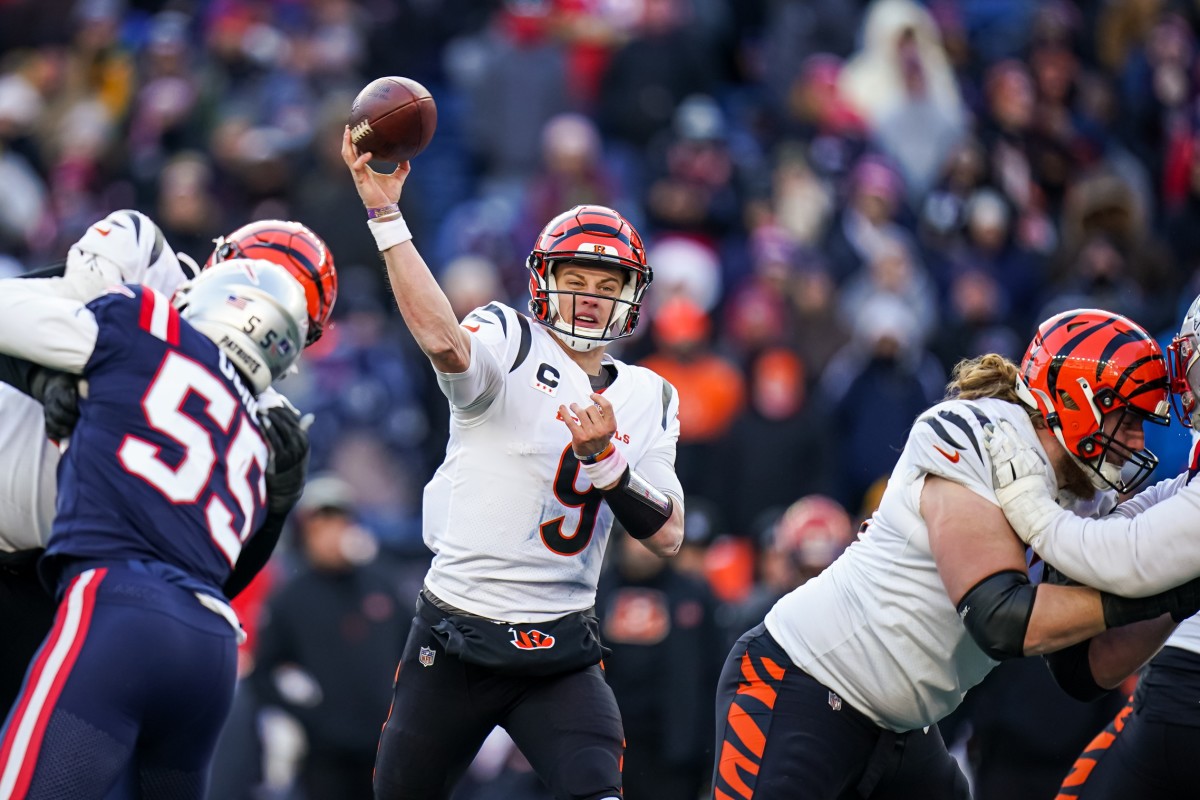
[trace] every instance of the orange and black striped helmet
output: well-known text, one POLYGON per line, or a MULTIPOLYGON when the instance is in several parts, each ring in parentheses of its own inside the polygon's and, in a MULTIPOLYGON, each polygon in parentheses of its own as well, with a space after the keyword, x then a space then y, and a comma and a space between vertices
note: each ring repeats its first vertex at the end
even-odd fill
POLYGON ((309 325, 306 347, 318 340, 328 322, 337 297, 337 273, 333 258, 324 241, 305 225, 295 221, 263 220, 250 223, 215 241, 215 247, 205 267, 234 258, 262 259, 283 266, 304 286, 308 303, 309 325))
POLYGON ((645 250, 640 235, 626 219, 613 209, 599 205, 579 205, 557 216, 548 223, 539 235, 527 263, 530 274, 530 313, 541 323, 561 332, 570 347, 581 350, 632 334, 638 323, 644 294, 652 279, 652 270, 646 260, 645 250), (564 322, 559 311, 562 301, 582 293, 558 289, 553 271, 555 264, 572 262, 588 266, 619 268, 627 272, 625 284, 604 325, 590 330, 564 322))
POLYGON ((1098 477, 1097 486, 1129 493, 1147 478, 1157 464, 1157 458, 1147 449, 1132 450, 1114 435, 1126 414, 1133 414, 1137 420, 1166 425, 1170 422, 1167 364, 1158 343, 1140 326, 1121 315, 1102 310, 1082 309, 1060 313, 1042 323, 1022 360, 1020 371, 1027 402, 1034 403, 1062 445, 1098 477), (1123 479, 1121 466, 1130 464, 1137 468, 1136 474, 1123 479), (1120 413, 1106 425, 1105 416, 1120 413))

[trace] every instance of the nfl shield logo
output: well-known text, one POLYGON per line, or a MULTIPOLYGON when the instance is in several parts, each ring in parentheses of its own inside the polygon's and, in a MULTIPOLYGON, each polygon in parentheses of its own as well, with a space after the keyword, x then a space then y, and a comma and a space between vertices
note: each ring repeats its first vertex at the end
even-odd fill
POLYGON ((419 661, 423 667, 429 667, 433 665, 435 657, 435 651, 429 647, 421 647, 419 653, 419 661))
POLYGON ((842 700, 839 696, 832 692, 828 692, 828 704, 833 711, 840 711, 842 707, 842 700))

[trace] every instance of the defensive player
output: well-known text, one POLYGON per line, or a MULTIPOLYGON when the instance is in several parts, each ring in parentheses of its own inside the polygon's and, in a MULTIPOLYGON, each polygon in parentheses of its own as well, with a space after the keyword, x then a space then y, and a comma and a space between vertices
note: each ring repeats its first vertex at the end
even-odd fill
MULTIPOLYGON (((1015 532, 1046 560, 1071 578, 1102 589, 1137 594, 1155 593, 1200 574, 1200 540, 1195 529, 1200 507, 1200 483, 1194 480, 1200 469, 1200 439, 1195 432, 1200 419, 1196 388, 1200 388, 1200 296, 1193 301, 1168 352, 1173 394, 1181 400, 1181 421, 1193 430, 1194 445, 1189 469, 1173 479, 1158 483, 1123 503, 1104 519, 1081 519, 1059 508, 1038 477, 1041 456, 1004 428, 987 437, 997 481, 997 495, 1015 532)), ((1141 675, 1132 701, 1087 748, 1063 783, 1058 796, 1100 800, 1111 798, 1190 796, 1195 793, 1196 779, 1192 761, 1200 739, 1200 618, 1194 616, 1181 623, 1141 675)), ((1096 681, 1089 668, 1076 669, 1076 697, 1090 699, 1096 681)))
POLYGON ((38 566, 47 584, 55 586, 59 605, 54 626, 34 659, 19 697, 0 734, 0 798, 102 798, 127 768, 137 769, 142 798, 202 798, 209 759, 233 694, 239 624, 222 591, 244 545, 263 520, 268 500, 264 483, 270 455, 255 398, 294 363, 308 334, 304 289, 281 266, 259 261, 231 261, 195 279, 179 311, 159 291, 125 284, 89 303, 50 294, 29 280, 0 281, 0 350, 81 377, 88 382, 79 420, 60 464, 57 509, 49 545, 38 566))
POLYGON ((1197 605, 1197 586, 1132 602, 1082 586, 1032 585, 1023 547, 996 504, 984 428, 1005 420, 1023 440, 1048 453, 1041 473, 1062 500, 1082 507, 1097 500, 1096 487, 1130 490, 1134 482, 1113 481, 1109 465, 1137 464, 1144 476, 1155 460, 1143 447, 1142 422, 1167 423, 1167 371, 1161 351, 1145 331, 1123 317, 1095 310, 1064 313, 1042 324, 1020 367, 995 354, 958 364, 947 400, 918 417, 875 514, 847 551, 824 572, 780 600, 761 624, 742 637, 730 654, 718 687, 718 734, 713 798, 771 800, 794 797, 797 790, 812 798, 969 798, 966 780, 947 751, 935 725, 1002 659, 1058 651, 1095 636, 1109 648, 1093 652, 1092 665, 1097 683, 1113 687, 1157 647, 1172 623, 1168 613, 1186 617, 1197 605))
POLYGON ((370 153, 357 154, 346 131, 342 152, 364 204, 404 320, 429 358, 451 407, 451 430, 446 459, 424 491, 424 539, 435 554, 396 679, 393 707, 382 733, 375 773, 376 796, 385 800, 445 798, 493 726, 502 725, 559 800, 598 800, 621 797, 622 728, 616 703, 598 665, 602 655, 593 608, 601 563, 614 517, 650 550, 664 557, 675 554, 683 537, 683 494, 673 468, 679 428, 674 388, 651 371, 614 360, 605 345, 634 331, 652 274, 638 233, 620 214, 602 206, 578 206, 554 218, 542 231, 530 256, 530 317, 498 302, 474 310, 460 323, 413 243, 396 205, 410 168, 407 162, 388 175, 369 168, 370 153))
MULTIPOLYGON (((38 578, 35 564, 49 539, 54 512, 59 454, 57 440, 67 437, 78 414, 75 379, 9 356, 0 358, 0 442, 0 609, 5 645, 0 651, 0 715, 6 714, 18 692, 31 657, 52 625, 55 605, 38 578)), ((153 221, 138 211, 119 210, 92 225, 70 249, 65 264, 33 274, 40 289, 85 302, 99 296, 113 283, 141 283, 170 298, 182 284, 198 275, 193 262, 177 256, 153 221)), ((234 257, 263 259, 283 266, 305 287, 309 317, 309 344, 318 339, 328 321, 337 295, 337 274, 332 255, 317 235, 300 223, 268 220, 249 224, 218 240, 207 265, 234 257)), ((308 436, 298 425, 298 416, 276 395, 260 400, 260 407, 272 416, 274 468, 267 483, 270 489, 284 478, 302 484, 308 436)), ((229 597, 235 596, 264 565, 282 529, 284 515, 270 515, 225 587, 229 597)))

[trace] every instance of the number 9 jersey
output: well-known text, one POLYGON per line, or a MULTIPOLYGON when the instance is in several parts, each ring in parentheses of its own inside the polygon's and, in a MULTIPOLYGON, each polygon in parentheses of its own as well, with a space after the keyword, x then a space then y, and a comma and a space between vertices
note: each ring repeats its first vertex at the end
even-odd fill
MULTIPOLYGON (((559 406, 587 405, 594 390, 588 376, 563 350, 548 330, 503 304, 493 303, 471 312, 461 324, 471 335, 471 363, 463 374, 437 373, 439 385, 451 404, 450 436, 445 460, 425 489, 423 508, 424 540, 435 554, 425 585, 443 601, 478 616, 510 622, 542 622, 592 607, 613 517, 600 491, 590 484, 573 453, 570 433, 558 414, 559 406)), ((604 366, 616 375, 602 393, 612 403, 618 430, 612 441, 638 473, 681 505, 684 496, 673 466, 679 431, 677 394, 669 383, 648 369, 623 363, 605 355, 604 366)))

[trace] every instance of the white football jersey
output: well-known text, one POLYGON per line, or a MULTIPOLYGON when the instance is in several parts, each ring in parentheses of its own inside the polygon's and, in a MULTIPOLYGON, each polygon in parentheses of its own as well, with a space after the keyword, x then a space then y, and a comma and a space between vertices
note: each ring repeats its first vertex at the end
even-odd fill
POLYGON ((60 459, 59 450, 46 437, 42 405, 9 385, 0 384, 0 552, 11 552, 45 547, 50 535, 55 512, 57 467, 60 459))
MULTIPOLYGON (((984 444, 983 425, 1008 419, 1020 436, 1042 449, 1029 418, 1023 407, 995 399, 944 401, 917 418, 877 509, 857 540, 829 568, 780 600, 766 616, 766 627, 798 666, 882 727, 902 732, 932 725, 956 708, 968 689, 980 682, 997 662, 986 655, 969 635, 946 591, 931 552, 927 527, 919 511, 925 476, 932 474, 957 482, 997 505, 992 483, 990 459, 984 444)), ((1047 483, 1053 488, 1054 478, 1047 467, 1047 483)))
MULTIPOLYGON (((451 403, 450 436, 445 459, 424 491, 423 526, 425 544, 435 553, 425 584, 446 603, 482 617, 510 622, 541 622, 592 607, 613 517, 600 492, 591 485, 574 456, 569 429, 558 417, 559 406, 591 404, 589 378, 542 326, 503 304, 493 303, 469 313, 462 325, 472 335, 470 367, 463 374, 438 374, 439 384, 451 403)), ((673 468, 679 431, 678 399, 672 386, 651 370, 617 361, 606 355, 605 363, 616 367, 616 377, 602 393, 613 405, 618 429, 613 442, 637 472, 681 505, 683 493, 673 468)))

